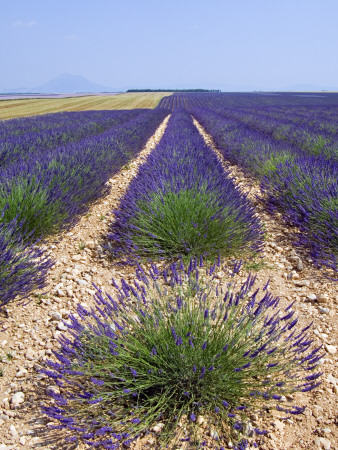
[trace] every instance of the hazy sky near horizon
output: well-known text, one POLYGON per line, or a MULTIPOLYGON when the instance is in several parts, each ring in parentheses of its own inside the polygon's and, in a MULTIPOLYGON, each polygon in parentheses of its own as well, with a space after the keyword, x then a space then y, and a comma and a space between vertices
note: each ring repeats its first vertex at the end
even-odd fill
POLYGON ((63 73, 82 75, 91 81, 111 88, 132 87, 148 87, 152 88, 180 86, 221 88, 225 86, 241 89, 274 89, 303 84, 331 87, 338 87, 338 0, 172 0, 167 2, 154 0, 0 0, 0 58, 1 62, 0 89, 38 86, 63 73))

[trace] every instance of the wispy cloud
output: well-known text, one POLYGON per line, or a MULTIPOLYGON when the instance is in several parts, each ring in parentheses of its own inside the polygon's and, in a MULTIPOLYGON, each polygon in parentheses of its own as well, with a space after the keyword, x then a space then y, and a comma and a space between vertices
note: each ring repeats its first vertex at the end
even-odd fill
POLYGON ((71 41, 75 41, 79 40, 79 36, 74 34, 68 34, 64 36, 65 39, 71 41))
POLYGON ((13 22, 12 26, 15 27, 32 27, 36 25, 37 23, 37 22, 33 20, 31 21, 17 21, 13 22))

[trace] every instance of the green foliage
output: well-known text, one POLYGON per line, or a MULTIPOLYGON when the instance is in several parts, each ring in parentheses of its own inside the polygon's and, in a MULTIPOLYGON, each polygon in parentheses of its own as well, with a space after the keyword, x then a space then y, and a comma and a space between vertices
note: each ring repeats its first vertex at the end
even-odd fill
POLYGON ((295 156, 290 153, 271 153, 269 157, 268 157, 262 161, 261 158, 258 162, 257 167, 255 167, 255 169, 257 173, 260 177, 262 177, 266 175, 272 174, 276 171, 277 167, 279 164, 283 164, 288 161, 293 161, 295 157, 295 156))
POLYGON ((262 259, 258 260, 256 258, 252 258, 252 259, 247 261, 244 265, 244 268, 248 271, 259 271, 263 269, 270 268, 271 268, 268 264, 267 262, 262 259))
POLYGON ((305 145, 311 155, 319 155, 324 153, 325 147, 328 143, 322 135, 317 136, 319 137, 313 138, 310 137, 309 142, 305 145))
POLYGON ((62 215, 59 211, 60 206, 58 202, 50 202, 48 196, 48 188, 43 188, 33 176, 31 179, 15 179, 12 185, 0 185, 0 211, 4 210, 3 216, 0 220, 2 222, 8 223, 17 217, 19 222, 22 222, 22 228, 23 236, 27 237, 33 232, 36 237, 55 231, 57 226, 62 219, 62 215))
POLYGON ((140 211, 132 221, 132 225, 136 227, 137 231, 134 238, 134 243, 139 249, 141 255, 144 250, 144 256, 153 256, 159 254, 159 248, 162 256, 170 258, 182 255, 205 255, 214 256, 220 253, 227 256, 236 254, 241 249, 245 242, 247 225, 238 218, 238 210, 221 207, 213 194, 201 188, 182 190, 178 193, 170 192, 164 194, 155 192, 151 202, 144 202, 139 204, 140 211))
MULTIPOLYGON (((312 213, 309 217, 309 228, 315 233, 320 230, 325 228, 330 221, 333 222, 338 216, 338 197, 329 197, 321 199, 320 208, 316 209, 312 208, 312 213)), ((334 254, 338 257, 338 232, 332 235, 331 239, 328 243, 334 254)))
POLYGON ((84 250, 86 247, 86 243, 82 241, 79 243, 78 249, 79 247, 79 250, 84 250))

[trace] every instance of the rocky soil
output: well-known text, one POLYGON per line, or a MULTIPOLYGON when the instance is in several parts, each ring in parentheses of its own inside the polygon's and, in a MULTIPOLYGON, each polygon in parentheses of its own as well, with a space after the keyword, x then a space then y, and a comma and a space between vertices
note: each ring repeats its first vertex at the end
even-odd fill
MULTIPOLYGON (((25 303, 11 303, 7 309, 7 316, 1 316, 0 343, 0 366, 2 373, 0 380, 0 450, 38 448, 44 450, 66 448, 84 449, 83 444, 77 447, 63 446, 62 433, 48 431, 49 419, 41 414, 41 403, 49 401, 46 393, 50 390, 57 392, 59 388, 37 372, 45 359, 52 357, 52 350, 58 347, 57 338, 67 328, 64 323, 75 309, 78 302, 86 306, 93 305, 93 282, 104 291, 114 292, 111 282, 112 277, 119 279, 123 277, 128 281, 133 280, 134 268, 110 261, 103 248, 103 240, 114 217, 113 212, 132 178, 136 175, 138 168, 160 139, 166 126, 168 117, 147 144, 138 157, 109 181, 110 193, 92 206, 87 214, 69 231, 45 244, 56 262, 48 277, 48 287, 42 292, 33 292, 25 303)), ((322 385, 313 392, 295 395, 295 400, 299 406, 307 406, 304 414, 284 422, 279 419, 279 415, 272 413, 264 425, 272 432, 261 440, 260 448, 266 450, 307 449, 338 449, 338 432, 336 427, 338 383, 337 358, 337 330, 336 319, 338 303, 337 285, 329 278, 335 278, 331 270, 315 268, 306 252, 293 244, 295 230, 285 225, 280 217, 267 214, 257 180, 249 178, 237 167, 231 165, 218 154, 225 168, 231 175, 240 189, 249 196, 266 228, 267 236, 265 248, 261 257, 254 261, 246 261, 243 270, 236 276, 244 281, 249 272, 257 271, 257 285, 263 287, 270 277, 270 290, 287 302, 297 300, 297 307, 301 323, 307 324, 313 320, 313 337, 316 344, 322 344, 326 355, 322 362, 322 385)), ((153 434, 139 441, 134 447, 138 449, 156 449, 156 434, 162 430, 159 423, 153 434)), ((212 140, 196 122, 196 124, 208 143, 213 146, 212 140)), ((259 417, 252 417, 253 425, 262 426, 259 417)), ((216 276, 222 278, 225 274, 222 269, 216 276)), ((206 448, 216 448, 211 441, 206 448)))

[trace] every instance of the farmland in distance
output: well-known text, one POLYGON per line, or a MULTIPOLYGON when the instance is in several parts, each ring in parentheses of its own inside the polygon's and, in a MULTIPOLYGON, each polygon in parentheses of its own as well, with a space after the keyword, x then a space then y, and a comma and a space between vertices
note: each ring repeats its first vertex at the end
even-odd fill
POLYGON ((110 110, 150 109, 155 108, 163 97, 171 94, 167 92, 156 92, 152 93, 126 93, 118 94, 113 96, 109 95, 97 95, 77 97, 59 98, 33 98, 10 100, 0 100, 0 119, 6 119, 31 116, 66 111, 110 110))

